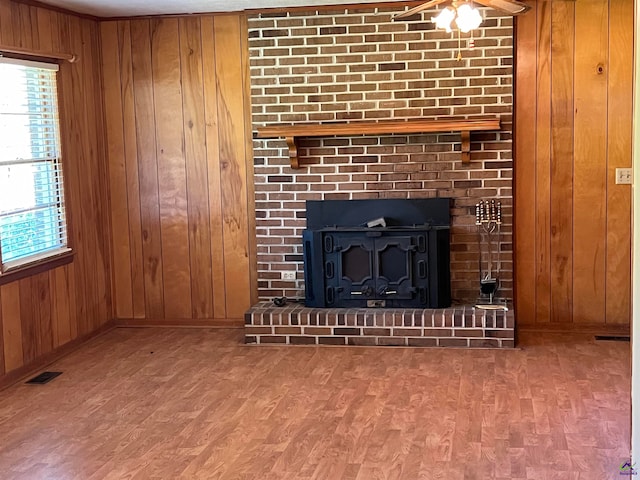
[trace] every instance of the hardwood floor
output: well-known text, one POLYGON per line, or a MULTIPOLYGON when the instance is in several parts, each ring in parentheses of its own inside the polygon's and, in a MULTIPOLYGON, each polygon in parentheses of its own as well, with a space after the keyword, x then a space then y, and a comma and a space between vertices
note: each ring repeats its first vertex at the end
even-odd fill
POLYGON ((619 465, 629 454, 630 390, 630 350, 628 342, 594 342, 592 337, 532 334, 521 343, 521 351, 400 348, 244 346, 242 330, 145 328, 113 330, 48 368, 65 372, 47 386, 16 385, 0 393, 0 470, 2 479, 356 479, 466 479, 596 480, 620 478, 619 465))

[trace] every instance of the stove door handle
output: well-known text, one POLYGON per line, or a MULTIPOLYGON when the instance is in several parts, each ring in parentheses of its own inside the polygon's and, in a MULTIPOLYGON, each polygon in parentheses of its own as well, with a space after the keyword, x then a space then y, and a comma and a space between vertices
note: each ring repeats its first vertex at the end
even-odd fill
POLYGON ((419 278, 423 278, 422 279, 426 278, 427 274, 426 262, 424 260, 420 260, 418 263, 418 272, 419 278))
POLYGON ((390 287, 387 285, 382 285, 377 289, 377 293, 380 295, 392 295, 397 294, 397 291, 395 290, 391 290, 387 289, 390 287))

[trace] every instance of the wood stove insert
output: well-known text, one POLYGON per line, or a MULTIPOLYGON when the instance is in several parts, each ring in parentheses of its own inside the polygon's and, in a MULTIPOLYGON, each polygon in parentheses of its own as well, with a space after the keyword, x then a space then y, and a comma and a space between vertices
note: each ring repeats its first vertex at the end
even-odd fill
POLYGON ((305 288, 305 306, 324 308, 333 307, 444 308, 451 305, 449 260, 450 198, 433 199, 399 199, 306 201, 307 228, 303 233, 305 288))

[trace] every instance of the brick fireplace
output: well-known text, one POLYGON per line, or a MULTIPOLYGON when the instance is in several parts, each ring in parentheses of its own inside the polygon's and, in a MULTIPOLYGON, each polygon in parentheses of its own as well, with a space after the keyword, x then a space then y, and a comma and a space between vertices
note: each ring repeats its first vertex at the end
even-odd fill
MULTIPOLYGON (((401 119, 499 117, 503 128, 498 132, 471 132, 471 163, 461 162, 461 133, 357 135, 301 138, 298 150, 301 169, 291 169, 286 141, 282 138, 254 139, 254 148, 258 267, 258 292, 262 302, 247 314, 247 341, 268 342, 297 343, 301 325, 282 324, 284 316, 306 319, 308 328, 321 328, 311 322, 324 322, 337 328, 357 328, 358 314, 364 315, 359 336, 364 334, 368 312, 338 312, 326 318, 326 312, 307 312, 301 305, 289 303, 285 312, 269 305, 273 297, 304 298, 302 233, 305 228, 305 201, 322 200, 452 198, 450 264, 453 307, 438 313, 410 311, 412 326, 422 329, 419 338, 430 337, 440 346, 440 335, 455 337, 456 328, 465 329, 466 340, 496 338, 505 340, 485 342, 484 346, 513 346, 513 313, 474 314, 471 308, 479 293, 478 249, 473 206, 482 199, 499 199, 503 207, 503 233, 500 245, 501 272, 499 297, 512 300, 512 175, 511 136, 513 39, 512 18, 498 16, 492 9, 481 9, 485 18, 482 28, 476 31, 475 48, 469 51, 464 35, 460 42, 462 59, 458 62, 458 38, 433 29, 429 12, 403 23, 390 20, 400 8, 364 8, 281 12, 257 14, 249 17, 249 42, 254 130, 267 125, 401 119), (284 271, 294 275, 295 280, 283 280, 284 271), (265 316, 271 309, 277 317, 270 321, 265 316), (342 323, 353 313, 355 324, 342 323), (291 334, 282 333, 282 328, 290 328, 291 334), (450 333, 432 331, 447 328, 450 333), (471 337, 469 328, 478 330, 471 337)), ((370 318, 371 327, 392 328, 383 337, 395 337, 391 324, 407 312, 387 311, 370 318)))

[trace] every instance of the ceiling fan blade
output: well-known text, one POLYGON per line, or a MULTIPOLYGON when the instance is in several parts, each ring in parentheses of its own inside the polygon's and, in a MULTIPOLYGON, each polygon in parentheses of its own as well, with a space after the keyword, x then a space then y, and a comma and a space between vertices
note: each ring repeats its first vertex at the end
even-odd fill
POLYGON ((475 2, 480 4, 511 15, 518 15, 527 12, 531 7, 524 3, 517 0, 474 0, 475 2))
POLYGON ((417 6, 394 16, 392 20, 396 20, 412 16, 413 15, 445 2, 449 0, 431 0, 423 4, 417 6))

